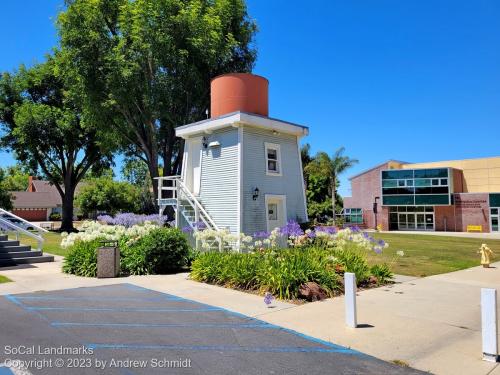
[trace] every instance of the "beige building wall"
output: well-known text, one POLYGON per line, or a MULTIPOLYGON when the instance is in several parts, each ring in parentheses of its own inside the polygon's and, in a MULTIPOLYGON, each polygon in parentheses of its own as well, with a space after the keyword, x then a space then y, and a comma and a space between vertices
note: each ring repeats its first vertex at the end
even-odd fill
POLYGON ((405 169, 434 168, 445 167, 450 167, 462 170, 464 179, 464 192, 475 193, 483 192, 484 193, 500 192, 500 157, 491 157, 489 158, 458 160, 422 163, 402 164, 400 168, 405 169))

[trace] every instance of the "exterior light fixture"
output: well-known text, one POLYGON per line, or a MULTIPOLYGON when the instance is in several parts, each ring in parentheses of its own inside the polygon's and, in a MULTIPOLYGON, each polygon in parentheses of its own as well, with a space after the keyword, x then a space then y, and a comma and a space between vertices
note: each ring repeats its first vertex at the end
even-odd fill
POLYGON ((205 150, 208 146, 208 142, 207 137, 204 136, 202 139, 202 145, 205 150))
POLYGON ((253 195, 252 197, 254 201, 257 200, 258 196, 259 198, 259 189, 256 187, 253 191, 253 195))

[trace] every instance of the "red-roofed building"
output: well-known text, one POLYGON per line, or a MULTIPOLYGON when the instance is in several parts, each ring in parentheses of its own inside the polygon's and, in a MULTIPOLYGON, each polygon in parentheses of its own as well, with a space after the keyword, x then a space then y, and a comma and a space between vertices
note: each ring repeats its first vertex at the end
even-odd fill
POLYGON ((47 221, 52 213, 61 213, 62 205, 62 201, 59 193, 56 187, 47 181, 39 180, 30 176, 27 191, 22 191, 12 192, 13 198, 13 206, 12 213, 26 220, 33 221, 47 221))

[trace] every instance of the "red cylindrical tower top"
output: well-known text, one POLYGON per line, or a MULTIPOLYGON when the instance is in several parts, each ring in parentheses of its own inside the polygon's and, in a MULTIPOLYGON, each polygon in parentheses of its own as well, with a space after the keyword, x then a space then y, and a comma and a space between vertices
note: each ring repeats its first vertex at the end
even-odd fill
POLYGON ((231 73, 216 77, 211 82, 211 117, 214 118, 233 112, 239 111, 268 116, 268 80, 263 77, 247 73, 231 73))

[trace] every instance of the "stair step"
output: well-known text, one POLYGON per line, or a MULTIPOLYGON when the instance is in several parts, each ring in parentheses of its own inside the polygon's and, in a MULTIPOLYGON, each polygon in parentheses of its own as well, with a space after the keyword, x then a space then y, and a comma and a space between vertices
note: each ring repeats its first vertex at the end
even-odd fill
POLYGON ((8 236, 6 235, 0 235, 0 241, 6 241, 8 240, 8 236))
POLYGON ((0 254, 7 253, 13 253, 27 251, 31 251, 31 246, 24 245, 21 245, 17 246, 10 246, 0 247, 0 254))
POLYGON ((19 241, 15 240, 0 240, 0 247, 13 246, 18 246, 20 244, 19 241))
POLYGON ((21 258, 34 257, 38 257, 43 255, 41 251, 36 250, 34 251, 24 251, 9 253, 0 253, 0 260, 6 259, 21 258))
POLYGON ((54 257, 50 255, 42 255, 40 256, 28 257, 24 257, 5 259, 0 259, 0 267, 11 266, 13 266, 21 264, 30 264, 37 263, 52 262, 54 261, 54 257))

